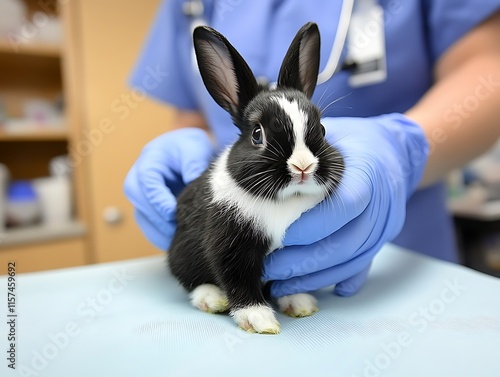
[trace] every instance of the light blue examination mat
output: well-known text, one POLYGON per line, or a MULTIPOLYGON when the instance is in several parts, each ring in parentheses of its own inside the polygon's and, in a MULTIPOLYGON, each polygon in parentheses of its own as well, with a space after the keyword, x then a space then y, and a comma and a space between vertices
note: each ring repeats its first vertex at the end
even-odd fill
POLYGON ((500 377, 500 280, 464 268, 425 257, 388 245, 377 257, 366 285, 352 298, 336 297, 326 290, 315 293, 321 310, 310 318, 294 319, 278 314, 283 329, 280 335, 250 335, 237 328, 229 316, 203 313, 191 307, 186 294, 168 274, 163 256, 49 272, 16 275, 16 318, 7 316, 7 281, 5 277, 0 278, 2 328, 10 332, 8 321, 15 318, 15 370, 10 369, 8 334, 2 330, 0 342, 3 353, 0 376, 48 376, 52 377, 103 376, 287 376, 371 376, 425 377, 444 376, 500 377))

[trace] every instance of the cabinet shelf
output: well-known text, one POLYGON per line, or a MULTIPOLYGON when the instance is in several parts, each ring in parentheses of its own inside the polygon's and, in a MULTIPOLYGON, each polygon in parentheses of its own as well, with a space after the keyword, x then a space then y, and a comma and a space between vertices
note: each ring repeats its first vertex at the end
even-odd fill
POLYGON ((82 236, 86 234, 86 229, 84 225, 77 221, 73 221, 66 224, 55 226, 40 225, 16 229, 9 229, 2 233, 0 231, 0 249, 14 246, 45 242, 82 236))
POLYGON ((0 142, 32 141, 63 141, 68 139, 68 133, 66 129, 36 129, 28 131, 10 132, 0 129, 0 142))
POLYGON ((7 54, 25 56, 33 56, 55 58, 59 58, 61 55, 61 46, 57 44, 52 44, 39 42, 27 44, 22 44, 16 47, 12 45, 8 40, 0 40, 0 54, 7 54))

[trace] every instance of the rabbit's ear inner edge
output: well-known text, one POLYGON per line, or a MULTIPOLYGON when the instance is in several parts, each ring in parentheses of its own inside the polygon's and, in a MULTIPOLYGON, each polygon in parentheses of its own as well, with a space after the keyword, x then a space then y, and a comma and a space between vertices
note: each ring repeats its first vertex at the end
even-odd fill
POLYGON ((232 45, 228 42, 226 38, 212 28, 206 27, 199 27, 195 29, 193 37, 198 66, 204 83, 211 96, 221 107, 227 111, 234 117, 240 117, 249 101, 255 97, 258 91, 258 86, 255 78, 247 63, 232 45))
POLYGON ((315 23, 309 22, 304 25, 297 33, 292 42, 286 54, 279 72, 278 81, 278 86, 296 89, 302 91, 310 100, 316 87, 317 79, 319 71, 320 55, 320 36, 318 27, 315 23))

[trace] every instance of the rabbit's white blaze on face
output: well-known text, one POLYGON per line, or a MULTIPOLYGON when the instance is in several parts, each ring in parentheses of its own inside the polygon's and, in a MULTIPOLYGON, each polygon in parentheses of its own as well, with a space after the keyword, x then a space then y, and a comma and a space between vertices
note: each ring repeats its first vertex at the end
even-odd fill
POLYGON ((287 162, 288 169, 292 175, 293 178, 292 183, 303 184, 311 180, 313 173, 315 172, 318 165, 318 158, 312 154, 311 150, 307 146, 305 140, 308 119, 306 114, 299 106, 298 101, 291 101, 284 97, 276 97, 273 98, 288 116, 292 124, 293 129, 293 133, 295 137, 295 145, 291 155, 287 162))
POLYGON ((305 132, 308 119, 307 115, 304 111, 300 109, 298 104, 296 101, 290 100, 283 96, 275 97, 272 98, 283 110, 288 117, 289 117, 292 124, 295 138, 295 150, 300 149, 307 148, 305 144, 305 132))
POLYGON ((292 125, 294 138, 293 143, 294 147, 291 155, 287 160, 287 167, 292 177, 291 184, 280 193, 282 198, 296 194, 311 194, 318 193, 322 190, 315 181, 313 177, 318 165, 319 160, 311 151, 307 146, 305 140, 307 129, 308 117, 306 112, 301 109, 297 101, 288 99, 284 96, 273 98, 289 118, 292 125))

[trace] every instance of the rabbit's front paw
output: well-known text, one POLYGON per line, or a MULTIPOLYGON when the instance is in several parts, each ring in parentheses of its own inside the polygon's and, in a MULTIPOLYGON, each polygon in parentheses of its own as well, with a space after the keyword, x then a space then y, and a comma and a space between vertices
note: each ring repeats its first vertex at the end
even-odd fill
POLYGON ((249 332, 265 334, 276 334, 280 333, 280 324, 276 319, 273 311, 270 307, 263 305, 255 305, 239 309, 234 310, 231 314, 235 321, 239 326, 241 328, 249 332))
POLYGON ((227 311, 229 309, 229 305, 227 297, 223 291, 218 287, 212 284, 204 284, 197 287, 191 292, 190 297, 192 305, 198 308, 203 311, 210 313, 219 313, 227 311))
POLYGON ((319 310, 317 306, 317 302, 316 298, 309 294, 302 293, 280 297, 278 301, 279 308, 281 312, 291 317, 302 317, 309 316, 315 313, 319 310))

